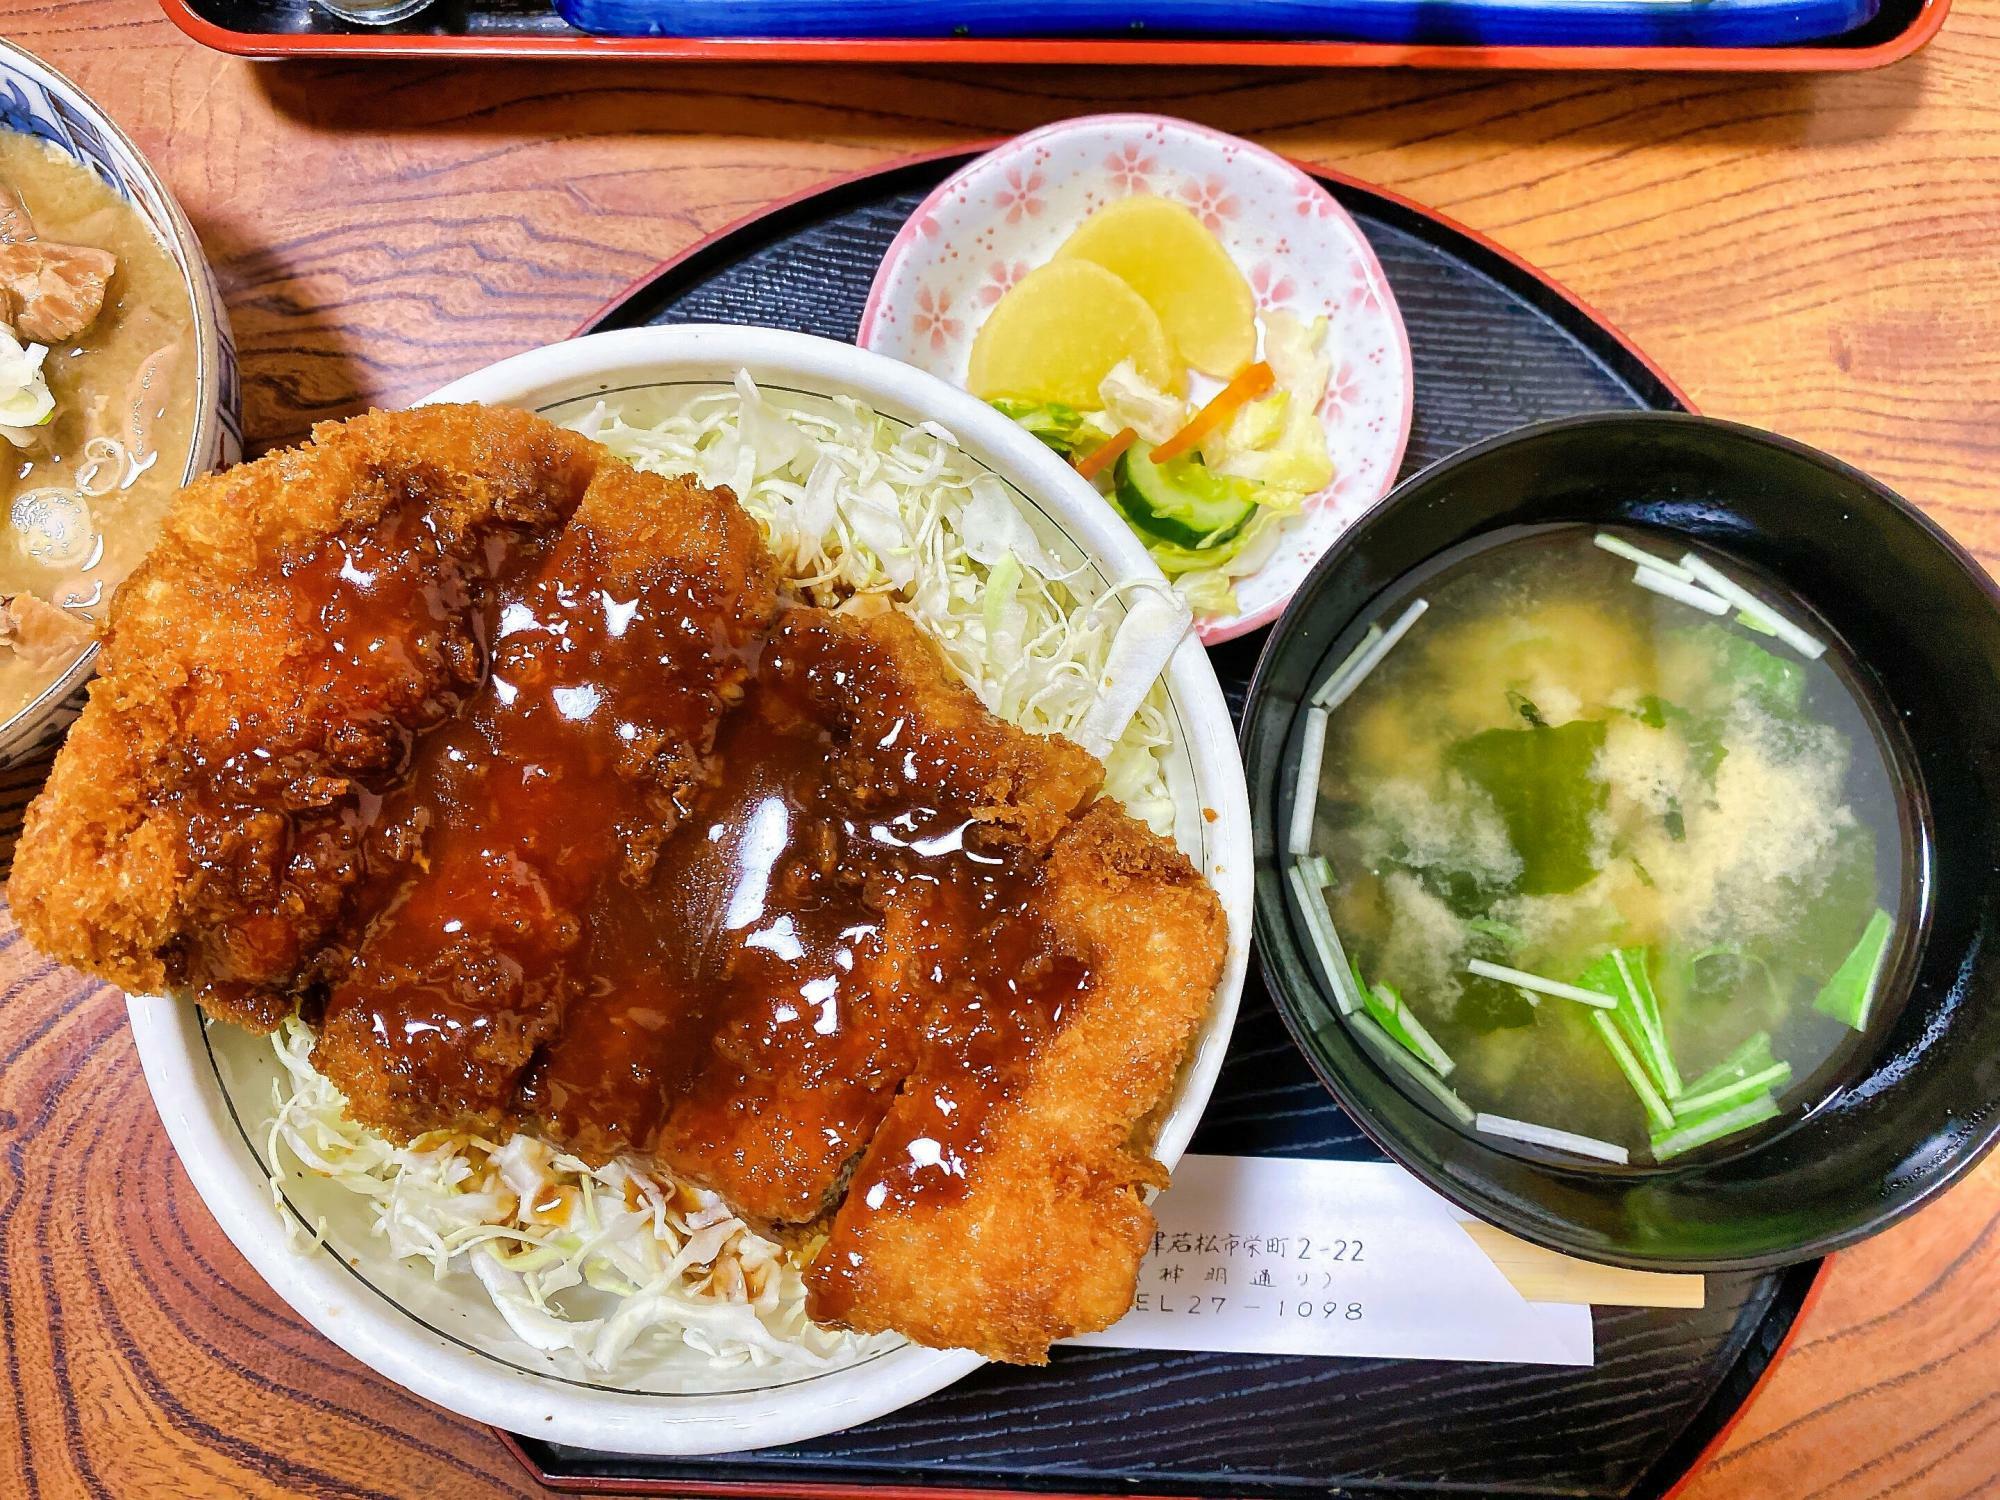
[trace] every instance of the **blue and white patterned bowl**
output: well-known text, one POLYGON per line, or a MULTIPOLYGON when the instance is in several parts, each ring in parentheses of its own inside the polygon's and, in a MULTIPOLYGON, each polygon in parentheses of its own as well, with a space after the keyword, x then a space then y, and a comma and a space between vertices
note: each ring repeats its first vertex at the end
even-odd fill
MULTIPOLYGON (((153 168, 122 130, 72 81, 16 45, 0 39, 0 127, 40 137, 91 170, 135 207, 173 257, 192 305, 197 343, 195 425, 182 483, 241 458, 240 394, 234 342, 215 280, 189 221, 153 168)), ((81 709, 98 651, 93 643, 66 672, 20 710, 0 722, 0 770, 11 768, 49 752, 81 709)))

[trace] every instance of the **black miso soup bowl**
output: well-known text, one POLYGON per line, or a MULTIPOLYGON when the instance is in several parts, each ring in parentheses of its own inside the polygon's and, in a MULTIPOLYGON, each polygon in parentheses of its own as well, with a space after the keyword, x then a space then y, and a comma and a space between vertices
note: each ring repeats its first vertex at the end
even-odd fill
POLYGON ((1865 474, 1796 442, 1742 426, 1682 414, 1612 413, 1531 426, 1469 448, 1405 481, 1321 560, 1272 630, 1254 677, 1242 733, 1255 833, 1255 935, 1267 981, 1291 1033, 1330 1092, 1385 1151, 1463 1209, 1547 1247, 1622 1266, 1695 1271, 1764 1267, 1817 1256, 1876 1232, 1921 1205, 1969 1169, 2000 1135, 2000 595, 1980 566, 1913 507, 1865 474), (1305 700, 1374 618, 1386 590, 1428 562, 1509 528, 1567 522, 1651 527, 1721 551, 1782 582, 1818 616, 1802 623, 1837 637, 1864 667, 1921 783, 1906 814, 1929 840, 1928 910, 1898 991, 1877 997, 1887 1021, 1845 1086, 1782 1133, 1681 1165, 1623 1168, 1576 1164, 1465 1132, 1414 1103, 1332 1015, 1309 942, 1284 892, 1285 851, 1305 700))

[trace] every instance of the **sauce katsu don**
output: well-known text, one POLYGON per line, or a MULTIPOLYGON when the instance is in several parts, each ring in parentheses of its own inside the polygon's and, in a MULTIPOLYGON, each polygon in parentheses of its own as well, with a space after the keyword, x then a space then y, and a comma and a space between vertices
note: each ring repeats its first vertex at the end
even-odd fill
POLYGON ((168 992, 258 1032, 298 1016, 314 1029, 313 1065, 342 1090, 353 1119, 401 1142, 439 1131, 530 1133, 591 1163, 633 1158, 716 1194, 759 1231, 808 1253, 806 1310, 817 1324, 1041 1363, 1055 1339, 1108 1326, 1126 1311, 1153 1223, 1142 1194, 1166 1182, 1151 1137, 1222 973, 1227 933, 1219 901, 1183 853, 1103 796, 1104 766, 1067 738, 1029 733, 987 711, 914 621, 871 595, 828 609, 794 588, 731 493, 632 469, 590 439, 521 412, 447 405, 321 425, 308 444, 195 483, 176 502, 157 545, 115 599, 91 700, 28 816, 9 891, 21 928, 46 953, 135 992, 168 992))

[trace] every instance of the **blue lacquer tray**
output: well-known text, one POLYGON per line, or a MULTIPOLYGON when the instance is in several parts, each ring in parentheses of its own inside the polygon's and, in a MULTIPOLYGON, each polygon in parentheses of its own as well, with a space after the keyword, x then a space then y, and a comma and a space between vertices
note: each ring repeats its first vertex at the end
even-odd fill
POLYGON ((1473 46, 1547 45, 1740 47, 1794 44, 1841 35, 1874 19, 1882 0, 843 0, 554 0, 561 17, 580 30, 609 36, 758 37, 1005 37, 1226 35, 1240 37, 1322 38, 1374 43, 1473 46))
MULTIPOLYGON (((1295 68, 1422 67, 1429 69, 1820 72, 1876 68, 1908 56, 1933 39, 1945 20, 1952 0, 1860 0, 1853 12, 1874 18, 1838 35, 1779 45, 1718 44, 1712 35, 1699 42, 1621 44, 1584 41, 1565 28, 1553 44, 1502 43, 1477 37, 1461 42, 1430 40, 1428 16, 1453 23, 1461 0, 1363 0, 1399 6, 1405 25, 1397 40, 1348 39, 1303 33, 1185 32, 1123 29, 1109 33, 1041 35, 832 35, 853 12, 835 5, 800 7, 817 31, 812 35, 593 35, 567 23, 552 0, 439 0, 411 18, 385 26, 344 23, 309 0, 158 0, 171 21, 205 46, 256 58, 529 58, 614 64, 623 61, 848 62, 894 66, 921 64, 1258 66, 1295 68)), ((1685 0, 1636 0, 1660 10, 1650 17, 1658 29, 1694 7, 1685 0)), ((1707 0, 1715 14, 1730 15, 1743 0, 1707 0)), ((739 19, 733 4, 722 19, 739 19)))

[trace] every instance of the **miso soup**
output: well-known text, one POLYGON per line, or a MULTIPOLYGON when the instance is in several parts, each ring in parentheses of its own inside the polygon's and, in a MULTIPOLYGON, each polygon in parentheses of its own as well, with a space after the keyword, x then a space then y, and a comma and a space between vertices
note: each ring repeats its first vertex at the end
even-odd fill
POLYGON ((1334 1008, 1419 1100, 1515 1147, 1638 1165, 1738 1149, 1824 1099, 1882 1022, 1920 925, 1919 830, 1899 751, 1870 702, 1862 673, 1819 637, 1803 608, 1722 555, 1688 551, 1668 537, 1561 526, 1514 533, 1435 566, 1387 599, 1377 623, 1326 676, 1304 721, 1289 878, 1334 1008))

